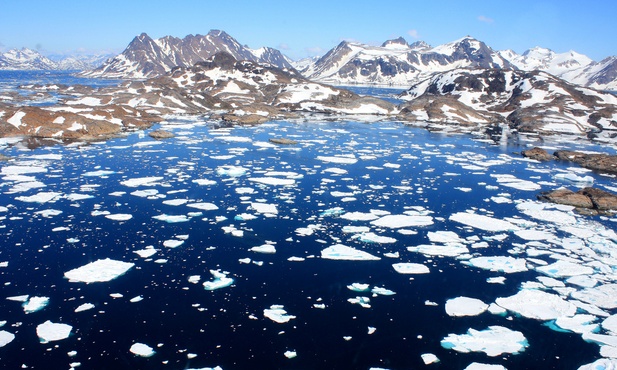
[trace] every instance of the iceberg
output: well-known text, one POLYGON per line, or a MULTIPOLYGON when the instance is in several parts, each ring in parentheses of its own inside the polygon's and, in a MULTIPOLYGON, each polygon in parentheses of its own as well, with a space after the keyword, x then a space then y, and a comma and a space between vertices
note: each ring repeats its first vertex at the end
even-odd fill
POLYGON ((292 315, 287 314, 287 311, 285 310, 283 305, 271 305, 270 309, 264 309, 263 312, 264 316, 277 323, 286 323, 297 317, 292 315))
POLYGON ((480 331, 470 328, 466 334, 457 335, 455 334, 450 334, 441 341, 441 346, 447 349, 452 349, 458 352, 464 353, 475 352, 483 352, 492 357, 498 356, 504 353, 517 354, 524 351, 529 345, 526 339, 522 333, 518 331, 514 331, 502 326, 489 326, 487 329, 480 331))
POLYGON ((508 297, 495 299, 496 304, 508 310, 519 314, 525 317, 544 321, 551 320, 566 316, 575 316, 577 308, 574 304, 567 301, 557 295, 538 290, 530 289, 522 289, 515 295, 508 297))
POLYGON ((142 343, 134 343, 130 348, 130 352, 138 356, 143 357, 149 357, 154 356, 155 352, 152 347, 142 343))
POLYGON ((64 273, 65 278, 69 279, 69 282, 82 282, 86 283, 101 282, 106 282, 114 279, 124 274, 135 265, 132 263, 118 261, 107 258, 105 259, 100 259, 64 273))
POLYGON ((47 306, 49 302, 49 298, 47 297, 31 297, 22 305, 25 313, 27 314, 36 312, 41 310, 47 306))
POLYGON ((205 211, 217 210, 220 208, 219 207, 212 203, 202 202, 198 202, 200 203, 189 203, 185 205, 188 207, 193 208, 205 211))
POLYGON ((36 332, 41 342, 44 343, 66 339, 70 334, 73 327, 67 324, 58 323, 54 323, 48 320, 45 322, 37 326, 36 332))
POLYGON ((212 281, 207 281, 203 283, 204 289, 212 291, 213 290, 219 289, 230 286, 235 281, 231 278, 227 277, 227 273, 222 272, 219 270, 210 270, 210 272, 214 278, 212 281))
POLYGON ((276 253, 276 249, 274 245, 268 244, 263 244, 265 245, 257 246, 253 247, 248 250, 254 252, 258 253, 271 254, 272 254, 276 253))
POLYGON ((380 260, 380 258, 363 251, 358 250, 341 244, 337 244, 332 246, 328 247, 321 251, 321 257, 325 259, 336 260, 366 261, 375 260, 380 260))
POLYGON ((481 300, 473 298, 467 297, 459 297, 447 300, 445 306, 446 313, 450 316, 456 317, 467 316, 476 316, 481 314, 487 310, 489 306, 481 300))
POLYGON ((75 312, 81 312, 89 310, 94 308, 96 306, 93 304, 89 303, 85 303, 77 307, 74 311, 75 312))

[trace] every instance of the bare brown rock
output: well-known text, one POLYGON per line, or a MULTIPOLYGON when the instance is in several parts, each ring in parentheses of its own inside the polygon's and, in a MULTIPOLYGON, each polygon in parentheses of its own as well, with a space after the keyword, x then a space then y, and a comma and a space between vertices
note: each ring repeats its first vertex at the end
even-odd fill
POLYGON ((591 202, 593 203, 593 207, 599 210, 605 211, 606 210, 617 210, 617 195, 611 193, 600 189, 588 187, 580 190, 579 192, 577 192, 590 198, 591 202))
POLYGON ((573 206, 579 208, 593 208, 594 204, 588 196, 572 191, 568 189, 563 188, 548 192, 544 192, 537 196, 538 200, 545 201, 552 203, 567 205, 573 206))
POLYGON ((150 131, 149 136, 155 139, 166 139, 176 137, 174 136, 176 135, 171 132, 163 130, 155 130, 151 132, 150 131))
POLYGON ((294 145, 298 144, 298 142, 294 140, 286 138, 270 138, 269 141, 276 144, 285 145, 294 145))
POLYGON ((522 151, 521 154, 525 157, 533 159, 540 161, 549 161, 555 158, 554 156, 550 154, 545 150, 541 148, 537 147, 535 147, 529 150, 522 151))
POLYGON ((603 172, 612 173, 617 173, 617 155, 601 154, 590 154, 573 151, 563 151, 556 151, 554 154, 558 159, 573 162, 578 164, 585 168, 591 169, 603 172))

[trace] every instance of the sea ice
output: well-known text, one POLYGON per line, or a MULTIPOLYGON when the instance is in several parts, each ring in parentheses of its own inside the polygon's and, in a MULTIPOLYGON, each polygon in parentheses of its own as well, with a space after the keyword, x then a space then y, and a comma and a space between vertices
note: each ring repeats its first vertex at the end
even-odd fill
POLYGON ((526 260, 509 256, 482 256, 472 258, 466 261, 461 261, 462 264, 468 265, 483 269, 497 272, 512 273, 527 271, 526 260))
POLYGON ((552 320, 566 316, 573 316, 577 310, 576 306, 557 295, 538 290, 530 289, 523 289, 513 296, 502 298, 497 298, 495 302, 500 306, 510 311, 515 312, 525 317, 540 320, 552 320))
POLYGON ((617 284, 604 284, 597 287, 588 288, 574 292, 570 295, 574 298, 601 308, 608 309, 612 309, 617 308, 617 284))
POLYGON ((198 202, 200 203, 189 203, 185 206, 205 211, 217 210, 220 208, 219 207, 212 203, 202 202, 198 202))
POLYGON ((250 181, 255 182, 266 185, 274 185, 287 186, 294 185, 296 181, 293 179, 286 178, 266 177, 253 177, 248 179, 250 181))
POLYGON ((602 328, 606 330, 612 334, 613 335, 617 335, 617 314, 610 316, 604 320, 601 324, 602 328))
POLYGON ((36 332, 41 342, 44 343, 66 339, 70 335, 72 328, 72 326, 66 324, 58 323, 54 323, 48 320, 45 322, 37 326, 36 332))
POLYGON ((394 238, 383 236, 381 236, 371 232, 367 232, 369 233, 363 233, 358 236, 358 239, 363 242, 370 243, 379 243, 383 244, 390 243, 395 243, 397 240, 394 238))
POLYGON ((449 219, 452 221, 458 222, 468 226, 486 231, 491 231, 495 232, 500 231, 515 231, 519 229, 519 227, 505 220, 502 220, 487 216, 473 213, 463 212, 459 212, 451 215, 449 219))
POLYGON ((446 313, 450 316, 458 317, 463 316, 476 316, 481 314, 487 310, 489 306, 481 300, 473 298, 467 297, 459 297, 447 300, 445 306, 446 313))
POLYGON ((170 239, 169 240, 165 240, 162 245, 168 248, 176 248, 180 246, 185 242, 184 240, 170 239))
POLYGON ((263 245, 250 248, 249 251, 260 253, 268 254, 272 254, 276 253, 276 249, 274 245, 268 244, 263 244, 263 245))
POLYGON ((291 320, 296 318, 296 316, 288 315, 286 310, 285 310, 283 305, 271 305, 270 309, 264 309, 263 311, 264 317, 268 318, 277 323, 286 323, 291 320))
POLYGON ((40 297, 34 296, 36 297, 31 297, 22 305, 25 313, 27 314, 39 311, 46 307, 48 304, 50 299, 47 297, 40 297))
POLYGON ((358 161, 357 160, 354 156, 319 156, 315 159, 328 163, 345 164, 354 164, 358 161))
POLYGON ((428 226, 433 224, 433 219, 431 216, 423 215, 387 215, 382 217, 371 222, 371 224, 378 227, 397 228, 428 226))
POLYGON ((467 366, 464 370, 507 370, 504 366, 500 365, 492 364, 486 364, 474 362, 471 363, 471 364, 467 366))
POLYGON ((142 258, 148 258, 152 256, 158 252, 158 250, 151 246, 149 246, 144 249, 134 251, 132 252, 137 254, 142 258))
POLYGON ((429 268, 423 264, 413 263, 396 263, 392 265, 392 266, 397 273, 404 274, 425 274, 430 273, 429 268))
POLYGON ((210 270, 210 272, 214 278, 212 281, 207 281, 203 283, 204 289, 207 290, 214 290, 219 289, 230 286, 235 281, 231 278, 227 277, 227 273, 222 272, 219 270, 210 270))
POLYGON ((69 282, 82 282, 86 283, 99 282, 106 282, 114 279, 126 273, 129 269, 133 267, 134 263, 123 262, 107 258, 105 259, 100 259, 75 269, 65 272, 64 276, 69 279, 69 282))
POLYGON ((130 348, 130 352, 138 356, 143 357, 149 357, 154 356, 155 352, 153 348, 145 344, 141 343, 134 343, 130 348))
POLYGON ((108 219, 118 221, 125 221, 130 220, 133 216, 130 214, 109 214, 105 216, 108 219))
POLYGON ((601 358, 603 359, 599 359, 592 363, 585 365, 579 367, 578 370, 613 370, 617 369, 617 358, 610 358, 612 359, 605 358, 601 358))
POLYGON ((276 209, 276 204, 268 204, 264 203, 253 202, 250 206, 251 209, 255 210, 255 212, 262 214, 277 214, 278 212, 277 207, 276 209))
POLYGON ((221 166, 216 169, 216 173, 220 176, 222 176, 237 177, 242 176, 248 172, 248 169, 238 166, 221 166))
POLYGON ((516 354, 525 350, 529 345, 526 339, 522 333, 518 331, 514 331, 501 326, 490 326, 487 330, 480 331, 470 328, 466 334, 458 335, 450 334, 441 341, 442 347, 463 353, 476 352, 483 352, 492 357, 498 356, 504 353, 516 354))
POLYGON ((172 215, 163 214, 155 216, 151 217, 153 218, 160 221, 164 221, 168 223, 180 223, 189 221, 190 219, 191 218, 186 215, 172 215))
POLYGON ((90 303, 85 303, 77 307, 74 311, 75 313, 80 312, 92 309, 96 306, 95 305, 90 303))
POLYGON ((40 192, 30 196, 19 196, 14 198, 24 202, 33 203, 43 203, 54 202, 62 198, 62 193, 54 192, 40 192))
POLYGON ((163 177, 143 177, 141 178, 137 178, 125 180, 120 182, 120 184, 129 187, 151 186, 157 185, 159 181, 163 180, 163 177))
POLYGON ((295 351, 289 351, 289 350, 285 352, 284 355, 286 358, 291 359, 297 357, 297 352, 295 351))
POLYGON ((15 335, 11 333, 4 330, 3 330, 1 331, 0 332, 0 348, 5 346, 14 340, 15 336, 15 335))
POLYGON ((549 276, 558 278, 563 277, 567 277, 583 275, 590 275, 594 273, 594 269, 588 266, 583 265, 582 262, 577 263, 559 260, 551 264, 544 266, 536 267, 536 271, 538 271, 549 276))
POLYGON ((356 296, 358 297, 353 298, 349 298, 347 301, 353 304, 357 304, 364 308, 371 308, 370 302, 370 298, 368 297, 356 296))
POLYGON ((425 353, 421 355, 421 357, 425 365, 427 365, 440 362, 439 358, 435 355, 431 353, 425 353))
POLYGON ((369 290, 370 289, 370 285, 369 284, 359 283, 352 283, 352 284, 347 286, 348 289, 357 292, 364 292, 369 290))
POLYGON ((433 256, 440 256, 455 257, 469 252, 468 248, 461 244, 456 244, 452 243, 447 245, 440 245, 432 244, 420 245, 411 247, 407 247, 407 251, 433 256))
POLYGON ((328 247, 321 251, 321 257, 325 259, 338 260, 349 260, 353 261, 368 260, 380 260, 380 258, 372 255, 366 252, 362 251, 340 244, 337 244, 332 246, 328 247))

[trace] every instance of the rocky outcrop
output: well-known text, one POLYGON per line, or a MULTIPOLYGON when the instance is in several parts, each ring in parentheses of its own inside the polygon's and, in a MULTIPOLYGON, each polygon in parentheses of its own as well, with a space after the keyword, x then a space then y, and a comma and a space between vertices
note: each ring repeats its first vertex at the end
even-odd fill
POLYGON ((521 152, 522 156, 540 161, 549 161, 555 159, 555 156, 550 154, 545 150, 541 148, 535 147, 529 150, 525 150, 521 152))
POLYGON ((591 154, 573 151, 567 151, 563 150, 561 151, 557 151, 553 154, 557 159, 576 163, 585 168, 608 173, 617 173, 617 155, 601 154, 591 154))
POLYGON ((150 132, 148 135, 153 138, 158 140, 167 139, 175 137, 175 134, 169 131, 158 129, 160 130, 155 130, 150 132))
POLYGON ((538 197, 539 200, 560 204, 567 205, 582 209, 590 209, 599 212, 617 211, 617 195, 611 193, 597 188, 587 187, 576 192, 563 188, 548 192, 541 193, 538 197))

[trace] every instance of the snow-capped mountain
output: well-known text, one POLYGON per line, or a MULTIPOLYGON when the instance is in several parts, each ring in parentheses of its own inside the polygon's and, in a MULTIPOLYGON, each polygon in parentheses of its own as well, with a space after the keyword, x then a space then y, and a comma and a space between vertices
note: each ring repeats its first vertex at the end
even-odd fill
POLYGON ((617 90, 617 57, 610 57, 600 62, 596 62, 586 56, 573 51, 558 53, 545 48, 537 47, 520 54, 511 50, 495 51, 482 42, 468 36, 446 44, 433 47, 421 41, 410 45, 402 38, 386 41, 380 47, 344 41, 320 58, 313 61, 307 60, 293 64, 304 76, 317 81, 340 85, 371 84, 409 86, 428 78, 434 74, 464 68, 501 68, 528 71, 539 70, 544 71, 576 84, 603 90, 617 90))
POLYGON ((5 70, 51 70, 58 69, 57 64, 53 61, 37 52, 27 48, 23 48, 21 49, 13 49, 0 55, 0 69, 5 70))
POLYGON ((99 66, 111 56, 109 55, 77 55, 73 56, 59 55, 51 55, 47 57, 36 51, 26 48, 14 49, 0 55, 0 70, 83 70, 95 68, 99 66))
POLYGON ((521 132, 548 133, 557 133, 586 136, 600 140, 613 138, 617 131, 617 97, 611 94, 572 84, 549 73, 537 70, 531 71, 496 69, 460 69, 437 74, 417 84, 399 97, 410 102, 402 106, 401 114, 407 117, 426 121, 447 123, 456 122, 466 125, 502 122, 521 132))
POLYGON ((212 30, 206 35, 189 35, 182 39, 176 37, 168 36, 157 39, 153 39, 145 33, 135 37, 123 52, 110 60, 97 69, 84 73, 84 75, 94 77, 131 78, 139 79, 162 75, 177 67, 189 67, 209 58, 219 52, 226 52, 232 55, 236 60, 246 60, 264 63, 268 63, 281 68, 293 68, 286 57, 276 49, 264 48, 253 50, 241 45, 232 37, 223 31, 217 30, 212 30))
POLYGON ((387 41, 380 46, 371 46, 359 43, 344 41, 324 55, 313 64, 301 70, 302 74, 309 78, 317 81, 335 84, 374 84, 407 85, 414 81, 419 81, 428 77, 434 73, 452 70, 459 68, 513 68, 510 63, 482 42, 468 36, 450 43, 435 47, 431 47, 422 41, 410 45, 402 38, 387 41))

